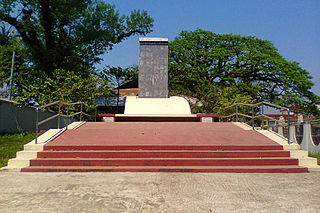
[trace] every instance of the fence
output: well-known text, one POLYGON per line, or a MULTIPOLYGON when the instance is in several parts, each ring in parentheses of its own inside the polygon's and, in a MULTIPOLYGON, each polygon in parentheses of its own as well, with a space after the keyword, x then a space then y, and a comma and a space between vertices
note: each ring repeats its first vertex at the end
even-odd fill
POLYGON ((36 108, 36 114, 35 135, 35 142, 37 145, 37 139, 39 131, 39 126, 44 124, 52 120, 57 118, 58 119, 57 124, 58 129, 60 129, 60 121, 61 117, 65 118, 67 122, 65 126, 67 130, 70 123, 70 119, 78 115, 79 115, 79 119, 81 122, 83 118, 82 116, 84 115, 90 117, 94 117, 94 118, 96 122, 96 116, 97 112, 95 107, 95 115, 90 115, 82 111, 84 106, 88 107, 88 105, 82 102, 68 103, 61 101, 56 101, 36 108), (44 119, 39 119, 39 111, 43 110, 46 108, 52 107, 57 108, 58 105, 58 109, 57 114, 53 114, 53 115, 44 119), (75 112, 77 104, 81 108, 76 112, 70 114, 70 107, 73 107, 73 112, 74 110, 75 112), (64 105, 67 109, 66 110, 67 114, 63 114, 62 112, 63 112, 62 108, 64 105))
POLYGON ((315 120, 311 121, 305 116, 300 115, 298 116, 290 113, 290 109, 285 107, 265 102, 261 102, 256 104, 236 103, 223 109, 220 113, 219 117, 220 121, 229 121, 244 122, 252 126, 253 131, 256 128, 271 130, 287 138, 288 144, 295 143, 300 144, 301 148, 310 152, 315 153, 320 153, 320 120, 315 120), (264 114, 264 105, 273 108, 287 112, 279 116, 280 120, 275 118, 264 114), (272 125, 270 125, 270 121, 272 121, 272 125))
MULTIPOLYGON (((249 123, 254 130, 256 126, 258 126, 263 129, 269 128, 269 122, 265 123, 265 120, 269 121, 270 120, 283 127, 286 127, 287 133, 290 136, 290 109, 285 107, 265 102, 260 102, 256 104, 236 103, 231 105, 223 109, 220 113, 219 119, 223 121, 232 121, 249 123), (287 116, 287 121, 283 119, 284 120, 279 120, 264 114, 264 106, 275 108, 279 110, 285 110, 288 114, 283 114, 283 118, 287 116)), ((288 136, 288 144, 292 143, 291 142, 288 136)))
MULTIPOLYGON (((13 101, 6 100, 4 99, 0 99, 0 133, 10 133, 31 132, 35 132, 36 116, 36 108, 32 107, 19 106, 13 101)), ((67 123, 67 119, 61 116, 60 116, 42 125, 38 130, 47 130, 51 128, 58 128, 58 119, 60 126, 65 126, 67 123)), ((41 120, 51 116, 55 114, 54 112, 48 112, 40 111, 38 116, 41 120)), ((74 119, 70 119, 70 122, 74 121, 74 119)))

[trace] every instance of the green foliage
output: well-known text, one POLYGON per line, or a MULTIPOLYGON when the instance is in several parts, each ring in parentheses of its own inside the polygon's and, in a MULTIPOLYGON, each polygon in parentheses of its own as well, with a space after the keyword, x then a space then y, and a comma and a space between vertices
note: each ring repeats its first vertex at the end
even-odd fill
POLYGON ((19 81, 19 76, 20 76, 29 71, 28 67, 27 67, 25 58, 27 53, 25 47, 24 49, 20 37, 14 37, 7 29, 3 27, 0 33, 0 87, 7 90, 1 91, 0 96, 4 97, 8 97, 9 84, 10 80, 11 71, 13 55, 13 51, 15 53, 14 68, 13 76, 14 82, 12 83, 17 84, 19 81))
POLYGON ((20 35, 30 54, 30 60, 37 70, 43 70, 48 76, 52 77, 53 70, 59 69, 74 70, 77 74, 88 75, 93 68, 93 66, 101 60, 100 55, 110 50, 116 44, 133 35, 138 34, 144 35, 152 31, 153 19, 148 15, 146 11, 134 10, 129 16, 119 14, 115 7, 100 0, 80 0, 76 1, 56 0, 52 1, 44 0, 20 0, 16 1, 0 0, 1 5, 0 12, 0 23, 3 26, 7 24, 15 28, 16 32, 20 35))
POLYGON ((128 74, 128 78, 126 82, 122 84, 120 88, 122 87, 129 88, 137 88, 138 86, 138 73, 139 69, 138 65, 131 65, 131 66, 124 68, 126 69, 128 74))
POLYGON ((22 150, 24 145, 34 139, 35 134, 33 133, 23 133, 19 134, 12 134, 0 135, 0 168, 6 166, 9 159, 14 158, 16 154, 16 152, 22 150))
POLYGON ((101 72, 102 77, 109 80, 113 88, 117 87, 118 88, 132 80, 137 80, 137 76, 138 68, 137 66, 132 66, 125 68, 117 67, 113 67, 107 66, 107 67, 103 69, 102 74, 101 72))
MULTIPOLYGON (((13 94, 14 99, 22 105, 33 105, 37 104, 42 105, 56 101, 73 102, 77 102, 81 101, 89 104, 89 110, 92 114, 95 107, 94 99, 108 95, 109 89, 107 85, 108 81, 99 77, 98 75, 90 74, 85 76, 77 74, 72 71, 67 71, 59 69, 54 70, 49 77, 46 72, 32 69, 28 66, 26 60, 23 59, 26 57, 26 50, 18 37, 12 37, 7 31, 3 31, 0 35, 1 42, 0 57, 0 77, 0 86, 6 86, 8 87, 10 79, 10 73, 12 62, 12 52, 15 51, 15 58, 13 82, 14 83, 13 94)), ((71 111, 80 109, 72 109, 75 107, 71 107, 71 111)), ((5 97, 9 94, 1 94, 5 97)), ((66 107, 62 110, 66 111, 66 107)))
POLYGON ((247 94, 239 93, 239 91, 237 87, 222 87, 224 88, 219 88, 214 92, 215 96, 212 100, 216 100, 215 101, 212 105, 214 106, 213 108, 213 112, 215 113, 219 113, 220 115, 221 110, 222 110, 226 107, 231 105, 235 103, 253 103, 253 100, 251 96, 247 94))
POLYGON ((93 108, 95 99, 106 96, 109 92, 108 79, 96 74, 94 64, 101 62, 101 55, 111 50, 114 45, 133 35, 140 34, 144 35, 152 31, 153 19, 144 11, 136 10, 127 15, 122 15, 111 5, 99 0, 82 0, 76 1, 56 0, 52 1, 28 0, 20 0, 16 1, 0 0, 0 26, 2 30, 0 34, 0 87, 9 85, 12 53, 15 49, 16 59, 14 77, 14 99, 23 105, 43 105, 59 100, 67 102, 85 102, 93 108), (13 38, 12 33, 18 36, 13 38))
POLYGON ((173 93, 186 95, 194 97, 201 101, 204 105, 203 112, 215 112, 221 107, 239 100, 248 102, 254 102, 263 100, 277 104, 289 106, 294 105, 302 106, 311 111, 314 109, 315 104, 319 102, 319 97, 312 93, 310 90, 313 84, 309 73, 300 67, 297 62, 290 62, 284 59, 278 52, 271 42, 259 39, 251 36, 247 37, 235 35, 229 35, 217 34, 207 31, 201 30, 197 30, 192 32, 182 31, 178 37, 173 41, 169 43, 169 75, 170 79, 169 83, 170 89, 173 93))
POLYGON ((98 77, 99 76, 94 75, 84 78, 76 74, 72 71, 67 71, 58 69, 53 71, 51 78, 43 71, 32 71, 33 75, 29 75, 25 77, 23 83, 21 81, 22 89, 15 88, 14 92, 15 92, 14 96, 17 101, 23 105, 33 105, 36 103, 40 105, 44 105, 55 101, 74 102, 84 102, 89 105, 91 112, 95 108, 94 100, 98 98, 107 96, 109 89, 107 81, 98 77), (32 76, 37 76, 36 78, 32 76))
POLYGON ((137 66, 132 66, 127 68, 115 67, 111 67, 107 66, 102 72, 101 75, 103 78, 109 80, 113 88, 117 87, 117 106, 119 105, 119 101, 120 89, 121 86, 131 81, 137 80, 137 66))

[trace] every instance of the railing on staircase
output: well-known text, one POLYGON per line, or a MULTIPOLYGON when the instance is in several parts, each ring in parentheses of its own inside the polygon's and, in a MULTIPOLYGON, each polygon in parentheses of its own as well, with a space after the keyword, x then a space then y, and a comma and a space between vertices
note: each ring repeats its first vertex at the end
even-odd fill
POLYGON ((284 137, 288 140, 288 145, 293 143, 300 144, 300 149, 306 150, 311 153, 320 153, 320 119, 316 120, 311 120, 308 116, 298 115, 290 115, 290 109, 285 107, 265 102, 261 102, 256 104, 236 103, 229 106, 220 111, 219 116, 220 121, 231 121, 244 122, 251 125, 252 129, 258 128, 263 129, 272 130, 276 132, 284 137), (264 114, 264 106, 275 108, 279 110, 285 110, 287 114, 280 114, 279 119, 274 118, 264 114), (273 123, 269 124, 271 120, 273 123))
POLYGON ((309 153, 315 153, 320 154, 320 121, 319 119, 317 120, 307 120, 299 124, 299 122, 297 125, 295 129, 295 134, 296 142, 300 144, 301 149, 303 149, 309 151, 309 153))
POLYGON ((62 117, 67 118, 66 129, 68 129, 68 125, 70 124, 70 118, 72 118, 77 115, 79 115, 79 120, 82 121, 83 119, 83 115, 89 117, 94 117, 95 121, 96 121, 97 114, 97 110, 95 107, 95 115, 91 115, 84 112, 83 110, 84 106, 87 107, 89 106, 86 103, 82 102, 67 103, 62 101, 56 101, 51 103, 37 107, 36 108, 36 118, 35 137, 35 144, 37 144, 38 133, 39 131, 39 126, 53 119, 58 118, 58 129, 60 129, 60 118, 62 117), (39 110, 43 110, 43 109, 54 106, 58 106, 58 113, 54 115, 44 119, 40 121, 39 118, 39 110), (70 114, 70 106, 77 106, 75 105, 80 105, 80 110, 81 111, 70 114), (64 106, 68 107, 67 108, 67 114, 63 114, 61 108, 64 106))
POLYGON ((238 122, 240 121, 251 124, 253 130, 260 124, 260 129, 270 129, 269 121, 265 124, 265 120, 275 122, 276 126, 280 126, 287 131, 287 136, 288 144, 292 143, 290 140, 290 127, 291 123, 290 116, 290 110, 289 108, 273 104, 266 102, 260 102, 255 104, 239 103, 235 103, 221 110, 220 114, 219 119, 223 121, 234 121, 238 122), (264 114, 264 106, 270 107, 279 110, 285 110, 287 114, 283 114, 282 117, 283 119, 277 119, 264 114), (288 117, 285 120, 284 117, 288 117))

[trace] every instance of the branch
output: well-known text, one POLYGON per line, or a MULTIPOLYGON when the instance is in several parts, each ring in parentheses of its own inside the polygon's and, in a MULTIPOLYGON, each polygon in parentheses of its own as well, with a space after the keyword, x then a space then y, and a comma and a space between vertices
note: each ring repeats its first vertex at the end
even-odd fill
POLYGON ((19 27, 20 29, 20 26, 19 26, 21 23, 17 21, 17 19, 4 14, 1 10, 0 13, 0 20, 1 20, 8 23, 16 28, 17 28, 17 31, 19 27))
POLYGON ((24 28, 24 24, 20 21, 17 20, 17 19, 10 16, 6 15, 1 11, 0 12, 0 20, 6 22, 16 28, 16 29, 19 33, 23 39, 27 44, 31 46, 35 45, 39 46, 40 44, 39 40, 37 39, 35 31, 33 29, 32 36, 28 36, 27 32, 24 28))
POLYGON ((0 12, 0 20, 1 20, 8 23, 9 24, 16 28, 17 30, 20 34, 24 40, 31 40, 28 37, 27 33, 23 30, 23 24, 17 20, 17 19, 4 14, 1 10, 0 12))
POLYGON ((136 33, 145 35, 145 32, 141 30, 132 30, 134 31, 130 31, 126 33, 124 33, 119 36, 118 35, 117 41, 118 39, 118 42, 122 41, 124 38, 129 37, 134 34, 136 34, 136 33))

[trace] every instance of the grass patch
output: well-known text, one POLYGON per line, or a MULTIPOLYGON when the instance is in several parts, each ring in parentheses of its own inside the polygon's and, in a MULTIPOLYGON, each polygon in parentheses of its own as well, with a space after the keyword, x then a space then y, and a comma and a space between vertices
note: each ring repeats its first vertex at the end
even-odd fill
POLYGON ((3 167, 7 165, 9 159, 16 157, 16 152, 22 150, 24 145, 34 139, 35 135, 34 133, 23 133, 19 134, 10 134, 0 135, 0 167, 3 167))
POLYGON ((309 157, 312 157, 317 158, 317 164, 320 165, 320 154, 309 153, 309 157))

